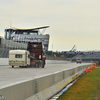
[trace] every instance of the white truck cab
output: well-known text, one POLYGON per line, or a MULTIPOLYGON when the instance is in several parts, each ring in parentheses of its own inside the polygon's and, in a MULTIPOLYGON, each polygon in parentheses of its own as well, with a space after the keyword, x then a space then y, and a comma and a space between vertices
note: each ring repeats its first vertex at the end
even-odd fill
POLYGON ((82 63, 82 59, 80 58, 78 58, 77 57, 76 62, 81 64, 82 63))
POLYGON ((25 50, 10 50, 9 53, 9 65, 13 67, 12 68, 15 66, 25 66, 30 65, 30 59, 29 55, 30 55, 29 51, 25 50))

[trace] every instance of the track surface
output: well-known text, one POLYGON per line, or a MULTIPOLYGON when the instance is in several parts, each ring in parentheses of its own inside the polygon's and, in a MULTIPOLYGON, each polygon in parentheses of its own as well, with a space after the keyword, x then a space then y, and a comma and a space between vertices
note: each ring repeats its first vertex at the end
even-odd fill
POLYGON ((15 68, 10 67, 12 66, 0 66, 0 88, 11 85, 16 84, 16 83, 31 79, 44 75, 52 73, 66 69, 74 68, 79 66, 91 64, 89 63, 84 63, 80 64, 72 63, 68 63, 64 64, 46 64, 45 68, 20 68, 17 66, 15 66, 15 68))

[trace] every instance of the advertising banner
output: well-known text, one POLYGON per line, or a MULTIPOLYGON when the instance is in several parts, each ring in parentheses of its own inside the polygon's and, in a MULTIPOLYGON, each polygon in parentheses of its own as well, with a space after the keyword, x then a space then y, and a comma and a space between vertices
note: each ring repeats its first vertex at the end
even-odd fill
POLYGON ((63 54, 77 54, 90 55, 100 55, 100 51, 96 52, 96 51, 87 52, 75 51, 77 52, 73 51, 62 51, 63 54))

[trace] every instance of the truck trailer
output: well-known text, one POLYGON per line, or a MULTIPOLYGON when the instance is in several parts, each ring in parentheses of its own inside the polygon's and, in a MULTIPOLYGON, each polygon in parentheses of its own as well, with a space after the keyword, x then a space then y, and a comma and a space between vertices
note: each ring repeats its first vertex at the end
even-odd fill
POLYGON ((11 68, 14 68, 14 66, 25 67, 39 67, 37 68, 41 67, 39 68, 44 68, 45 65, 46 55, 45 49, 43 45, 42 46, 42 42, 28 42, 27 49, 28 50, 10 50, 9 53, 9 65, 13 67, 11 68))

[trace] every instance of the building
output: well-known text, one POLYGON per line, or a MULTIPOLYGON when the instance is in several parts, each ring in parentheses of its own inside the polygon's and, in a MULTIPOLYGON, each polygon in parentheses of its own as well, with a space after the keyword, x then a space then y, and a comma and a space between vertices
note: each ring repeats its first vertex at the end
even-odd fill
POLYGON ((43 34, 46 28, 50 27, 48 26, 43 26, 45 27, 41 27, 29 29, 22 29, 11 27, 13 28, 5 29, 5 39, 10 40, 14 40, 12 41, 26 44, 30 41, 30 42, 39 41, 37 42, 42 42, 42 43, 44 46, 46 51, 48 51, 49 40, 50 36, 49 34, 44 34, 46 35, 43 34), (42 32, 39 31, 42 30, 42 32))

